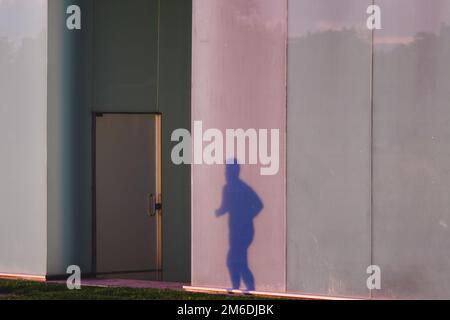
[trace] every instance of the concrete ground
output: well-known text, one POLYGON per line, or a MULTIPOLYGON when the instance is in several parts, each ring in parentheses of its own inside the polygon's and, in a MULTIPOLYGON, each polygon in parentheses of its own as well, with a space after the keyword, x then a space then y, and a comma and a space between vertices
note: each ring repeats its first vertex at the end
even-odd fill
MULTIPOLYGON (((105 278, 93 278, 91 279, 84 279, 80 282, 82 286, 92 287, 115 288, 121 288, 144 289, 155 289, 164 290, 168 289, 171 290, 182 291, 184 286, 188 284, 169 282, 163 282, 144 280, 127 279, 105 278)), ((59 280, 57 281, 51 281, 48 283, 64 284, 67 282, 63 280, 59 280)))

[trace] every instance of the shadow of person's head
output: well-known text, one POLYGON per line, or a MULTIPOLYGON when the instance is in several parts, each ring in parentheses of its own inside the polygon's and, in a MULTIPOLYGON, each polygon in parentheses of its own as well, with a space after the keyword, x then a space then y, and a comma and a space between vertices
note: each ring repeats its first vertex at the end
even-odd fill
POLYGON ((239 180, 240 172, 240 164, 239 164, 237 159, 229 159, 227 161, 225 173, 227 182, 231 182, 239 180))

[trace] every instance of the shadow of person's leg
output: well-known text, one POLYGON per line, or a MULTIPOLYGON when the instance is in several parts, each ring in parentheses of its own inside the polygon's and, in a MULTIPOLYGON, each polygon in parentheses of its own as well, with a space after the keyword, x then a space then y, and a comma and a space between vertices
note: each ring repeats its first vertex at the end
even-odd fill
POLYGON ((248 265, 248 250, 245 250, 245 252, 243 255, 243 257, 241 269, 241 274, 244 282, 248 291, 255 291, 255 282, 254 277, 248 265))
POLYGON ((227 266, 229 271, 230 277, 232 284, 232 289, 237 290, 240 288, 240 282, 241 272, 238 259, 237 258, 237 254, 231 250, 230 250, 228 254, 227 261, 227 266))

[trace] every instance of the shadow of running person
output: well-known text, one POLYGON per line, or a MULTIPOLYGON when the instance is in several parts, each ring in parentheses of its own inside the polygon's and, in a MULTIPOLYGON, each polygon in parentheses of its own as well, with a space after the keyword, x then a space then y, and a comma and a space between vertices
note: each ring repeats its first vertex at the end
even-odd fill
POLYGON ((228 213, 229 217, 229 250, 227 260, 227 265, 230 274, 232 285, 234 290, 239 290, 242 279, 246 286, 248 291, 255 291, 255 282, 254 277, 248 265, 248 250, 253 241, 255 232, 254 228, 253 219, 263 210, 263 204, 260 198, 252 188, 240 179, 240 166, 236 160, 227 161, 226 170, 226 184, 223 189, 222 203, 220 208, 216 210, 215 215, 219 217, 228 213))

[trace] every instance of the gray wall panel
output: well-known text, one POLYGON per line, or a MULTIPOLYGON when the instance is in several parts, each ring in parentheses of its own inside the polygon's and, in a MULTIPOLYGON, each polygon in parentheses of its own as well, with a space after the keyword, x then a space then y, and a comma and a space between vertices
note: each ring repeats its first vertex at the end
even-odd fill
POLYGON ((94 43, 94 105, 95 111, 105 111, 109 112, 116 111, 122 112, 127 111, 132 112, 156 110, 158 34, 158 0, 133 0, 129 1, 117 0, 95 0, 93 5, 95 10, 94 27, 95 38, 94 43))
POLYGON ((92 0, 49 0, 49 46, 47 131, 48 155, 48 241, 47 274, 52 275, 61 275, 66 273, 66 268, 71 264, 80 265, 82 272, 91 272, 91 182, 90 178, 91 166, 91 100, 92 76, 91 72, 92 14, 92 0), (69 31, 66 27, 66 8, 73 4, 80 5, 82 12, 82 30, 69 31))
POLYGON ((287 240, 288 261, 287 266, 287 290, 291 292, 339 296, 350 296, 367 297, 369 292, 366 286, 366 269, 370 264, 370 143, 371 109, 370 91, 371 71, 370 34, 366 28, 364 14, 371 1, 351 0, 336 1, 330 0, 289 0, 288 86, 288 103, 287 240))
POLYGON ((47 0, 28 1, 13 0, 11 1, 0 1, 0 273, 17 273, 43 276, 46 272, 46 230, 47 204, 46 153, 47 71, 47 0))
MULTIPOLYGON (((260 165, 250 165, 243 154, 239 160, 248 164, 241 166, 239 179, 226 178, 225 153, 221 153, 221 164, 193 164, 192 191, 192 246, 192 284, 198 286, 230 288, 237 287, 252 289, 253 284, 258 291, 285 291, 285 174, 286 80, 286 29, 287 1, 259 0, 195 0, 193 4, 193 51, 192 116, 194 121, 202 121, 205 130, 215 128, 224 133, 226 129, 279 129, 279 170, 272 175, 261 175, 260 165), (240 284, 233 284, 230 278, 234 274, 243 275, 240 284), (259 208, 255 217, 251 207, 259 208), (259 204, 258 198, 263 202, 263 209, 259 204)), ((194 139, 201 139, 200 134, 194 133, 194 139)))
POLYGON ((376 298, 429 298, 448 299, 450 295, 450 279, 448 272, 450 265, 450 236, 449 232, 450 218, 450 108, 450 2, 445 0, 426 1, 416 0, 376 0, 383 10, 383 29, 375 33, 374 105, 374 207, 373 212, 374 248, 374 263, 380 266, 382 271, 382 291, 373 291, 376 298))
POLYGON ((171 154, 173 145, 170 141, 172 132, 179 128, 190 128, 191 112, 191 43, 192 21, 192 0, 162 0, 160 11, 161 16, 160 41, 160 53, 159 110, 162 114, 162 158, 163 204, 164 208, 163 219, 163 278, 168 281, 180 281, 189 282, 191 277, 191 211, 191 175, 190 166, 177 166, 172 163, 171 154))

